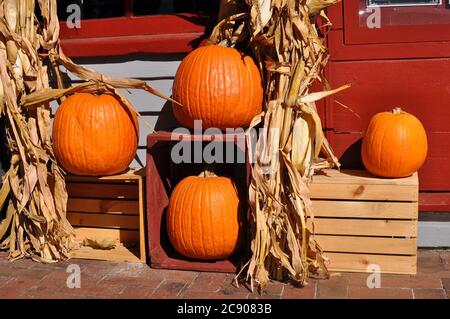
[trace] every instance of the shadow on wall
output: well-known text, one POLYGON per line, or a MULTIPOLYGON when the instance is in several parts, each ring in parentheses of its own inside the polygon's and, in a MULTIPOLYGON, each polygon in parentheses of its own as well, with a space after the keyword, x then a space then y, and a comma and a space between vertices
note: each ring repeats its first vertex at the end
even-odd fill
POLYGON ((0 176, 3 176, 5 172, 9 169, 11 156, 9 150, 6 135, 6 121, 4 117, 0 118, 0 166, 1 164, 0 171, 0 176))
MULTIPOLYGON (((7 142, 6 133, 6 121, 4 117, 0 117, 0 166, 1 164, 0 171, 0 177, 3 177, 5 173, 9 168, 10 164, 10 160, 11 158, 7 142)), ((0 221, 4 218, 8 206, 6 203, 1 210, 0 213, 0 221)), ((2 179, 0 179, 0 184, 2 183, 2 179)), ((2 239, 1 237, 0 240, 2 239)))
POLYGON ((175 129, 176 128, 180 127, 180 125, 176 119, 172 110, 173 106, 171 101, 166 101, 161 110, 158 118, 155 125, 155 131, 171 131, 175 129))
POLYGON ((75 63, 82 65, 97 64, 111 64, 124 63, 132 61, 143 61, 163 62, 180 61, 187 55, 184 53, 162 54, 132 54, 124 56, 117 56, 95 57, 78 57, 73 59, 75 63))
MULTIPOLYGON (((142 116, 158 116, 154 127, 154 131, 172 131, 180 126, 175 117, 172 110, 172 102, 166 101, 163 106, 160 112, 140 112, 142 116)), ((146 150, 147 146, 142 145, 138 147, 138 152, 135 157, 136 163, 141 167, 145 167, 145 157, 139 156, 139 150, 146 150)))
POLYGON ((342 166, 342 168, 347 169, 365 169, 362 161, 361 154, 362 142, 362 138, 357 141, 348 147, 339 159, 340 162, 342 166))

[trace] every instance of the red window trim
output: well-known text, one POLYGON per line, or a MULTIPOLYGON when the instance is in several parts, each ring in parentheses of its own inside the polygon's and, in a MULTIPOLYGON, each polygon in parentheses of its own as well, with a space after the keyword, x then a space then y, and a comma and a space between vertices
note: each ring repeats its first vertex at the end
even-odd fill
MULTIPOLYGON (((359 28, 359 21, 357 15, 359 8, 359 1, 349 0, 345 0, 329 8, 327 12, 333 24, 332 29, 328 35, 328 41, 332 61, 374 60, 379 59, 396 59, 419 58, 437 58, 450 56, 450 50, 449 41, 433 41, 435 28, 441 28, 443 25, 433 25, 422 28, 420 33, 414 33, 410 32, 412 37, 416 37, 415 41, 409 42, 404 42, 405 38, 401 41, 397 42, 393 42, 394 38, 405 34, 405 27, 399 26, 395 26, 378 30, 359 28), (430 35, 426 42, 419 41, 418 38, 426 35, 430 35), (352 38, 352 32, 358 33, 360 38, 356 41, 356 38, 352 38), (372 32, 379 32, 376 37, 372 32), (357 42, 357 44, 349 43, 353 41, 357 42)), ((440 37, 448 33, 449 24, 446 24, 446 33, 440 32, 436 34, 440 37)))
POLYGON ((64 21, 60 23, 61 44, 65 54, 72 57, 105 56, 123 55, 134 53, 182 53, 189 52, 197 46, 204 35, 206 27, 210 21, 210 17, 193 14, 175 14, 173 15, 160 15, 136 17, 128 15, 124 17, 102 19, 82 20, 80 29, 70 29, 64 21))
MULTIPOLYGON (((394 44, 423 42, 438 42, 450 40, 449 23, 418 25, 401 25, 387 26, 377 29, 370 29, 359 25, 359 19, 360 1, 343 1, 344 14, 345 44, 349 45, 370 44, 394 43, 394 44)), ((440 5, 425 7, 402 7, 400 8, 408 18, 412 16, 427 15, 433 16, 433 14, 447 10, 444 2, 440 5)), ((395 13, 399 8, 389 8, 382 8, 381 15, 389 15, 395 13)))

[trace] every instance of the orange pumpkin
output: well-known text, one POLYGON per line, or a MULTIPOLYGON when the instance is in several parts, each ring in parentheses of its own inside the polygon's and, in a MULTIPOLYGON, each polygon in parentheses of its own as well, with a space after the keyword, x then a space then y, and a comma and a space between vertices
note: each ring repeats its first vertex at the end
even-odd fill
POLYGON ((109 94, 96 95, 85 93, 77 93, 67 98, 58 108, 54 119, 52 136, 54 153, 60 164, 68 171, 73 174, 91 176, 112 175, 123 171, 128 168, 136 153, 139 133, 139 129, 136 114, 125 109, 115 97, 109 94))
POLYGON ((170 241, 177 252, 184 256, 196 259, 211 260, 227 258, 235 252, 238 246, 240 209, 238 193, 232 179, 225 177, 219 177, 207 171, 200 176, 191 176, 184 179, 176 186, 172 193, 169 204, 167 216, 167 229, 170 241))
POLYGON ((399 108, 395 108, 392 112, 384 112, 376 114, 371 120, 363 140, 362 149, 362 159, 364 164, 368 171, 377 176, 393 178, 410 176, 420 168, 426 159, 427 151, 427 136, 424 128, 420 121, 413 115, 403 111, 399 108))
POLYGON ((195 120, 202 120, 202 128, 214 127, 224 130, 228 128, 247 127, 255 116, 262 111, 263 92, 260 74, 258 69, 251 57, 244 55, 235 49, 221 46, 210 45, 201 47, 193 51, 185 57, 177 71, 173 85, 173 98, 182 104, 182 107, 174 103, 174 113, 177 120, 185 127, 193 128, 195 120))

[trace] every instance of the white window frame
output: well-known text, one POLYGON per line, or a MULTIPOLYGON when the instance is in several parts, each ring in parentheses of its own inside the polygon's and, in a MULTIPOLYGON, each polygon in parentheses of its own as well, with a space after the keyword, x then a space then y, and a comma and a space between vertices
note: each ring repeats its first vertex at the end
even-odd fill
MULTIPOLYGON (((366 4, 368 8, 379 7, 403 7, 422 6, 435 6, 440 5, 442 4, 442 0, 439 0, 438 3, 421 3, 413 4, 415 3, 396 4, 381 4, 373 3, 373 0, 366 0, 366 4)), ((450 5, 450 0, 448 0, 448 1, 450 5)))

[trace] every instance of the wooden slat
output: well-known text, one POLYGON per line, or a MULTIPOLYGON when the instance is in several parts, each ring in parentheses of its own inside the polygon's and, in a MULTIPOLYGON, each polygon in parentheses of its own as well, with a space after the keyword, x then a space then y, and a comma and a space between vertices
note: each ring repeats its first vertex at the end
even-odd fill
POLYGON ((406 256, 384 255, 353 254, 337 253, 325 253, 325 256, 330 259, 329 270, 334 271, 357 272, 367 272, 368 265, 374 264, 379 266, 382 273, 407 274, 416 274, 417 256, 406 256))
POLYGON ((418 201, 418 178, 416 173, 409 177, 391 179, 375 177, 366 171, 362 170, 324 170, 323 172, 313 177, 312 181, 310 184, 311 198, 318 199, 336 199, 359 200, 396 201, 418 201))
POLYGON ((75 198, 68 198, 67 210, 71 212, 84 212, 99 213, 122 214, 128 214, 139 215, 139 201, 135 200, 134 201, 124 200, 95 199, 75 198))
POLYGON ((375 185, 365 184, 343 183, 342 184, 336 183, 313 183, 310 184, 311 199, 332 199, 355 200, 367 200, 390 201, 418 201, 418 185, 407 185, 403 186, 395 185, 375 185))
POLYGON ((108 185, 89 183, 83 183, 71 182, 66 184, 69 197, 75 197, 98 198, 110 198, 133 199, 138 199, 139 194, 138 191, 138 185, 126 184, 106 184, 108 185))
POLYGON ((391 238, 369 237, 343 236, 317 235, 315 237, 323 250, 327 252, 341 252, 358 253, 381 254, 408 255, 415 255, 417 250, 417 239, 391 238))
POLYGON ((87 182, 116 181, 115 180, 119 181, 128 180, 136 180, 140 179, 145 176, 145 169, 141 168, 139 169, 133 168, 135 169, 130 169, 126 172, 120 174, 109 176, 93 177, 95 176, 85 176, 67 175, 66 177, 66 181, 72 182, 76 181, 87 182))
POLYGON ((139 219, 140 241, 140 254, 141 260, 145 262, 146 260, 146 256, 145 225, 144 211, 145 203, 144 205, 145 199, 145 193, 144 180, 140 178, 139 183, 139 195, 140 193, 139 200, 139 219))
POLYGON ((114 249, 108 250, 104 250, 94 249, 90 247, 82 247, 79 249, 72 251, 71 254, 72 258, 88 259, 99 260, 106 260, 118 262, 143 262, 140 258, 139 253, 136 249, 129 249, 121 245, 117 245, 114 249))
POLYGON ((76 240, 82 240, 86 238, 99 238, 97 239, 106 238, 110 238, 118 240, 126 245, 139 243, 139 231, 135 230, 127 230, 115 229, 99 228, 79 227, 75 227, 76 240))
POLYGON ((340 201, 318 200, 313 200, 313 212, 316 217, 342 217, 365 218, 384 218, 388 219, 392 218, 401 219, 417 219, 418 215, 418 206, 417 202, 389 202, 355 201, 340 201))
POLYGON ((98 179, 94 177, 90 178, 88 177, 76 176, 70 179, 66 178, 66 183, 78 183, 76 182, 83 183, 88 183, 105 185, 106 184, 126 184, 137 185, 137 179, 98 179))
POLYGON ((72 225, 77 226, 99 227, 106 228, 114 228, 133 229, 139 230, 139 217, 131 215, 107 214, 84 213, 68 212, 67 215, 69 221, 72 225))
MULTIPOLYGON (((373 236, 388 236, 411 237, 417 237, 417 221, 411 220, 375 220, 352 219, 315 218, 315 234, 342 235, 373 236)), ((311 227, 311 222, 309 219, 308 223, 308 227, 311 227)))
POLYGON ((403 186, 418 186, 418 177, 417 173, 405 178, 383 178, 377 177, 364 170, 344 170, 328 169, 320 172, 316 175, 314 175, 312 182, 314 184, 349 184, 372 185, 380 185, 403 186))

